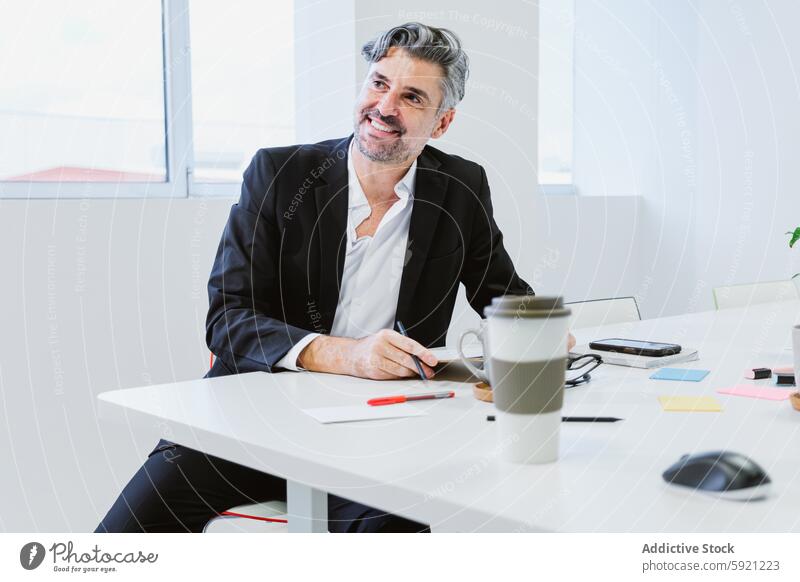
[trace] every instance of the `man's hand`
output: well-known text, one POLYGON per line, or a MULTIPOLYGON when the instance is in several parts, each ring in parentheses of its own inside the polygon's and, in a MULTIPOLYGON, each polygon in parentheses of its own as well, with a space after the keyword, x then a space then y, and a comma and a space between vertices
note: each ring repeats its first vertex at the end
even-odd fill
POLYGON ((419 375, 411 355, 415 355, 420 359, 423 370, 428 378, 434 377, 433 368, 438 362, 432 352, 414 340, 392 330, 385 329, 360 339, 341 338, 322 335, 310 342, 298 357, 298 365, 306 370, 350 375, 358 377, 382 380, 415 377, 419 375))
MULTIPOLYGON (((439 363, 432 352, 414 340, 391 330, 386 329, 360 339, 341 338, 323 335, 319 336, 309 343, 300 354, 297 362, 300 367, 310 371, 326 372, 379 380, 418 377, 418 372, 410 355, 415 355, 420 359, 423 370, 428 378, 432 378, 434 374, 432 367, 439 363)), ((568 333, 568 350, 572 349, 576 343, 574 336, 568 333)))

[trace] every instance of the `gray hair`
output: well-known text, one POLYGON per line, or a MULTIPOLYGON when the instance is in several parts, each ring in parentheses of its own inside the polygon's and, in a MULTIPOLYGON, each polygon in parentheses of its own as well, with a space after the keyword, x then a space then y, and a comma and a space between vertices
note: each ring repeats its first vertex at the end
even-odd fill
POLYGON ((468 57, 462 48, 460 39, 450 30, 428 26, 418 22, 410 22, 387 30, 363 45, 361 53, 369 63, 374 63, 385 57, 389 49, 395 47, 404 49, 413 57, 439 65, 443 71, 442 88, 444 97, 437 111, 437 115, 456 106, 464 97, 466 80, 469 73, 468 57))

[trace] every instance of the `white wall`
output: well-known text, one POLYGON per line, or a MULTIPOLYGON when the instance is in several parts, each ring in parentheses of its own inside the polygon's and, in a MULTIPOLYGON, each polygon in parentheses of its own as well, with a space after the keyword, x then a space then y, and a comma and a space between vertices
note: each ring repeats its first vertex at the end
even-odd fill
POLYGON ((640 197, 636 230, 629 243, 636 248, 641 262, 629 277, 636 281, 632 294, 637 297, 644 317, 652 317, 687 312, 699 292, 710 295, 710 289, 695 290, 694 230, 692 225, 693 209, 698 197, 697 180, 696 80, 692 72, 696 55, 696 18, 687 2, 664 2, 646 3, 633 0, 605 0, 598 2, 577 0, 575 31, 575 184, 582 196, 604 196, 623 193, 640 197))
POLYGON ((800 271, 800 252, 788 250, 786 232, 800 225, 800 78, 800 40, 796 30, 800 17, 800 4, 791 0, 773 0, 763 3, 709 0, 697 5, 699 19, 698 108, 700 143, 699 185, 703 193, 698 210, 696 255, 698 274, 710 286, 763 280, 784 279, 800 271))
POLYGON ((663 0, 645 3, 634 0, 576 0, 575 181, 581 195, 636 194, 641 197, 635 239, 642 261, 635 292, 645 318, 714 308, 711 291, 715 286, 787 278, 800 270, 800 253, 788 250, 785 232, 800 224, 800 169, 793 159, 800 143, 798 104, 800 92, 795 61, 800 53, 800 42, 791 27, 800 17, 800 4, 787 0, 758 3, 723 0, 663 0))
POLYGON ((208 367, 208 352, 204 342, 204 321, 207 308, 206 280, 231 200, 4 200, 0 201, 2 296, 2 333, 0 337, 0 389, 3 429, 0 433, 0 463, 4 471, 0 486, 0 531, 84 531, 93 529, 124 482, 129 479, 157 438, 157 427, 131 434, 124 428, 108 429, 94 416, 96 394, 111 389, 200 377, 208 367))

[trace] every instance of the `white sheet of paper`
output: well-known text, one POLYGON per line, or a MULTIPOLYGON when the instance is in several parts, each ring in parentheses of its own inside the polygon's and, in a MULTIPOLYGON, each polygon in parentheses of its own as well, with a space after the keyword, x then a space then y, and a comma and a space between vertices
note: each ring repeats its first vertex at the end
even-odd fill
POLYGON ((326 407, 303 409, 304 412, 323 424, 348 422, 421 416, 427 415, 427 413, 416 409, 406 404, 397 404, 381 406, 370 406, 365 404, 361 405, 326 407))

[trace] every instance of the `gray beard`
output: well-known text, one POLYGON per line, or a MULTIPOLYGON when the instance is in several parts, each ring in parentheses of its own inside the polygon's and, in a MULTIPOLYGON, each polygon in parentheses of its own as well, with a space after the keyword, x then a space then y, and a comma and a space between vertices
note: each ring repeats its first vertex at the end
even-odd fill
POLYGON ((367 149, 361 141, 358 132, 357 127, 354 137, 359 151, 363 156, 370 160, 375 162, 396 163, 402 162, 406 160, 409 154, 402 139, 398 139, 395 143, 388 147, 382 148, 376 152, 367 149))

